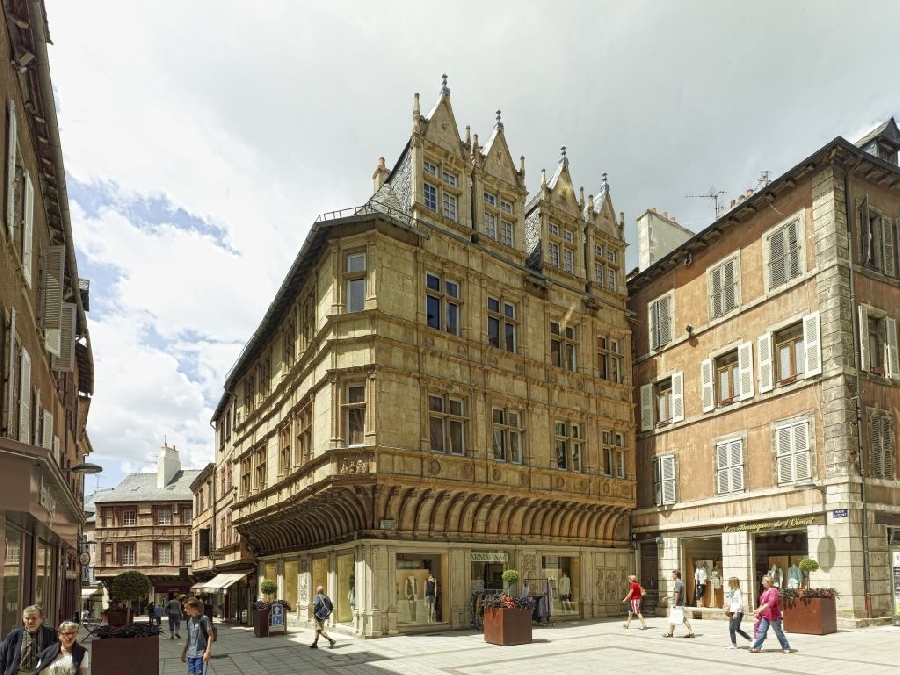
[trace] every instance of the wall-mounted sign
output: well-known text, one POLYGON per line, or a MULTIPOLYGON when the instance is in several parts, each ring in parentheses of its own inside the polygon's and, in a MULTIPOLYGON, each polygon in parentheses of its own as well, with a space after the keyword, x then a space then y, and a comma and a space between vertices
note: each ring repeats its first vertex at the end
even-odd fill
POLYGON ((848 509, 834 509, 832 512, 832 518, 848 518, 848 509))
POLYGON ((471 552, 471 562, 500 562, 505 563, 508 559, 508 554, 505 552, 471 552))
POLYGON ((783 519, 763 522, 747 522, 734 525, 727 525, 723 528, 723 532, 766 532, 804 527, 816 524, 816 517, 792 517, 783 519))

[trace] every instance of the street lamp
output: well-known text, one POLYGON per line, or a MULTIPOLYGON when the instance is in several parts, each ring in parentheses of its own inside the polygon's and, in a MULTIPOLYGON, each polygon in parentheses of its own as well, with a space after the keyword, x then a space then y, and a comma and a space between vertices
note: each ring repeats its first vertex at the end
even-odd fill
POLYGON ((101 473, 104 469, 100 466, 95 464, 85 462, 71 467, 65 468, 61 468, 62 473, 72 473, 84 475, 85 474, 94 474, 101 473))

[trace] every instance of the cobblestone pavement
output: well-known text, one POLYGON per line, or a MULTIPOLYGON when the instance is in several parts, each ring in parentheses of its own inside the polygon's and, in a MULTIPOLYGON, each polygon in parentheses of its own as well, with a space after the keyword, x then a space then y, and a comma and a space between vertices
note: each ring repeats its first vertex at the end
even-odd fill
MULTIPOLYGON (((219 639, 214 648, 207 675, 288 675, 326 672, 335 675, 385 675, 389 673, 423 675, 548 675, 575 675, 604 673, 629 673, 721 675, 726 668, 729 675, 767 674, 842 675, 896 675, 900 669, 900 627, 883 626, 843 631, 825 636, 788 634, 793 653, 783 654, 771 631, 761 654, 750 654, 743 639, 737 650, 730 650, 726 621, 693 620, 696 639, 683 639, 684 627, 677 627, 675 639, 661 637, 666 628, 664 618, 650 618, 647 631, 637 630, 636 622, 626 631, 619 620, 566 622, 534 627, 532 644, 505 648, 484 643, 482 634, 471 630, 435 632, 365 640, 331 632, 338 642, 332 650, 323 639, 318 650, 308 648, 314 633, 307 629, 292 629, 289 634, 256 639, 251 628, 217 624, 219 639)), ((160 675, 186 675, 186 667, 179 658, 184 644, 164 636, 160 638, 160 675)), ((91 675, 117 675, 95 672, 91 675)), ((90 649, 91 641, 83 643, 90 649)))

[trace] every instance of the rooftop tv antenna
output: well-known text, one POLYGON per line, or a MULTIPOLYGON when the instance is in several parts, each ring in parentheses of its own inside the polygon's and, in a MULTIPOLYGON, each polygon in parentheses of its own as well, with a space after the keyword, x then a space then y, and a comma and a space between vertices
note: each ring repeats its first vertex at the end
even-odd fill
POLYGON ((760 176, 757 180, 755 191, 758 191, 768 186, 771 181, 770 176, 770 172, 767 170, 760 172, 760 176))
MULTIPOLYGON (((706 194, 693 194, 685 195, 686 198, 704 198, 711 199, 713 202, 715 213, 715 219, 718 219, 721 214, 719 203, 719 195, 724 195, 726 191, 717 191, 713 185, 706 194)), ((724 210, 724 204, 722 208, 724 210)))

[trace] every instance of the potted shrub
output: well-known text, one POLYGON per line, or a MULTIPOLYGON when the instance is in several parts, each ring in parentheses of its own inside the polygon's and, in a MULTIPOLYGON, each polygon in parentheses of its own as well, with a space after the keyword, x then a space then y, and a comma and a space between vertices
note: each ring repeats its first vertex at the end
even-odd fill
POLYGON ((801 588, 780 588, 780 598, 782 607, 784 628, 785 632, 821 635, 837 632, 835 598, 839 595, 836 589, 828 587, 809 587, 809 574, 819 569, 819 565, 815 559, 805 558, 798 563, 803 579, 801 588))
POLYGON ((114 672, 118 675, 157 675, 159 664, 159 626, 145 622, 133 623, 130 608, 136 601, 145 602, 153 584, 148 577, 140 572, 134 570, 123 573, 114 578, 110 586, 111 595, 125 603, 126 620, 124 625, 119 626, 113 625, 113 609, 109 613, 110 626, 101 626, 96 630, 91 648, 91 667, 94 672, 103 673, 110 673, 114 672))
POLYGON ((277 592, 277 582, 269 579, 263 579, 259 584, 260 591, 265 596, 265 600, 258 600, 254 602, 252 608, 254 615, 254 635, 257 637, 269 637, 269 625, 271 606, 270 597, 277 592))
POLYGON ((532 643, 532 616, 535 600, 530 596, 519 597, 518 586, 521 576, 518 571, 510 569, 503 572, 502 579, 507 588, 507 594, 487 594, 482 601, 484 612, 484 642, 506 646, 532 643))

